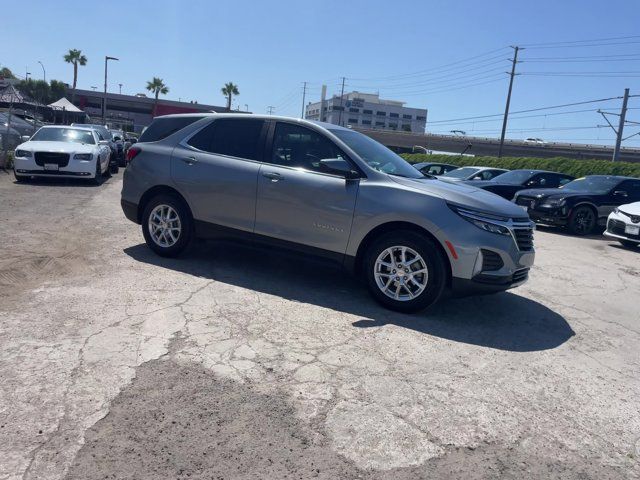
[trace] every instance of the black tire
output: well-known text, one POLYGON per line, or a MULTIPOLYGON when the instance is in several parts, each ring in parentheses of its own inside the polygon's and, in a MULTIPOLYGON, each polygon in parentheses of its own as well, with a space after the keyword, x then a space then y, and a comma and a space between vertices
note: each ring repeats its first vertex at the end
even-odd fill
POLYGON ((109 169, 110 173, 112 174, 116 174, 119 172, 119 168, 117 164, 110 164, 109 169))
POLYGON ((597 224, 597 214, 590 206, 579 206, 573 210, 569 218, 568 227, 571 233, 582 236, 591 234, 594 230, 597 224))
MULTIPOLYGON (((365 253, 363 260, 363 271, 369 291, 374 298, 385 307, 399 312, 410 313, 421 311, 434 304, 440 299, 446 286, 447 274, 446 260, 437 245, 429 238, 416 232, 404 230, 383 234, 370 245, 365 253), (403 301, 392 298, 385 294, 378 285, 376 280, 375 269, 377 259, 385 250, 394 246, 408 247, 418 253, 424 261, 427 269, 428 277, 425 288, 415 298, 403 301)), ((397 281, 393 284, 397 286, 397 281)))
POLYGON ((193 221, 191 213, 187 205, 179 197, 169 194, 162 194, 152 198, 145 206, 141 220, 143 235, 149 248, 159 255, 165 257, 175 257, 181 254, 190 244, 193 234, 193 221), (168 205, 177 213, 180 223, 181 229, 177 241, 172 245, 167 247, 159 245, 152 237, 149 226, 149 218, 154 209, 161 205, 168 205))
POLYGON ((96 171, 95 176, 92 180, 92 182, 96 185, 101 185, 103 181, 103 177, 100 165, 100 161, 98 159, 96 162, 96 171))
POLYGON ((632 248, 637 248, 640 244, 640 242, 633 241, 627 240, 619 240, 619 241, 624 247, 634 249, 632 248))

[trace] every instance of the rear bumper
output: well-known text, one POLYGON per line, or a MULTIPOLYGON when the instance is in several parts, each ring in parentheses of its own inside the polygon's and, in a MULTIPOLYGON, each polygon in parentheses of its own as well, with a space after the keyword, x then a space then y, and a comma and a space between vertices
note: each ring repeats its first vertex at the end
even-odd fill
POLYGON ((127 219, 135 223, 139 224, 138 215, 138 205, 132 202, 129 202, 123 199, 121 201, 121 206, 125 216, 127 219))
POLYGON ((459 297, 482 294, 489 294, 503 291, 520 286, 528 280, 529 268, 523 268, 518 270, 511 275, 495 275, 482 273, 477 275, 471 279, 458 278, 456 277, 452 278, 451 292, 453 297, 459 297))

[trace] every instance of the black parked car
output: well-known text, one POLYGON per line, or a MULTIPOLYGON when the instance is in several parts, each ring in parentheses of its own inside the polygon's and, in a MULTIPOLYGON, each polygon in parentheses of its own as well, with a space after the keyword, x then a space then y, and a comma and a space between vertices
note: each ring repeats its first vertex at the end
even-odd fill
POLYGON ((598 224, 604 225, 609 214, 619 205, 640 201, 640 179, 628 177, 593 175, 577 179, 559 188, 539 190, 525 190, 518 192, 514 200, 516 204, 520 205, 526 208, 531 219, 538 223, 560 226, 566 226, 573 233, 579 235, 586 235, 592 232, 598 224))
POLYGON ((513 170, 486 181, 465 181, 464 183, 489 191, 509 200, 512 200, 517 192, 524 189, 551 188, 556 188, 568 183, 574 179, 572 176, 560 173, 538 170, 513 170))
POLYGON ((421 163, 417 163, 412 166, 417 169, 422 173, 428 175, 433 175, 437 176, 442 175, 450 171, 457 169, 458 167, 454 165, 442 163, 435 163, 423 162, 421 163))

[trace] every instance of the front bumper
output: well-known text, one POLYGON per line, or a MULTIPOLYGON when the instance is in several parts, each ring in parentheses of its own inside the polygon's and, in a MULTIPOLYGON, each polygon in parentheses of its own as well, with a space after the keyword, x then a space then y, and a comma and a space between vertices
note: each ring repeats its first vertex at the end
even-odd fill
POLYGON ((37 164, 33 158, 16 157, 14 160, 14 170, 17 175, 26 176, 56 177, 75 178, 94 178, 96 171, 96 159, 88 160, 79 160, 71 159, 66 166, 59 166, 57 170, 48 170, 37 164))
POLYGON ((547 225, 560 226, 566 226, 568 223, 568 211, 567 207, 553 207, 547 208, 536 207, 536 208, 527 210, 528 215, 534 222, 547 225))
POLYGON ((520 286, 528 280, 529 268, 522 268, 509 275, 491 275, 481 273, 470 279, 458 278, 454 277, 452 280, 451 291, 453 297, 462 297, 471 295, 496 293, 520 286))
POLYGON ((640 231, 638 236, 627 231, 627 226, 636 227, 640 227, 640 223, 635 223, 631 222, 630 218, 625 215, 617 213, 611 213, 608 218, 606 231, 604 233, 605 236, 612 238, 640 243, 640 231))

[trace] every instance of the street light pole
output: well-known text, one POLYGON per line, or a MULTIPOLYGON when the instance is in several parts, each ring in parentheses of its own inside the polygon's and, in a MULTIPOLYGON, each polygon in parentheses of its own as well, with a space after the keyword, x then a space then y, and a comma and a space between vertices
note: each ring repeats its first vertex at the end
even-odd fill
POLYGON ((102 106, 102 123, 106 125, 106 115, 107 95, 107 70, 108 60, 113 60, 118 61, 119 59, 115 57, 105 56, 104 80, 104 92, 102 106))
POLYGON ((46 73, 45 68, 42 62, 40 61, 37 62, 41 65, 43 72, 43 79, 46 84, 46 73))
POLYGON ((117 84, 119 85, 119 94, 121 94, 121 92, 123 84, 121 83, 117 84))

